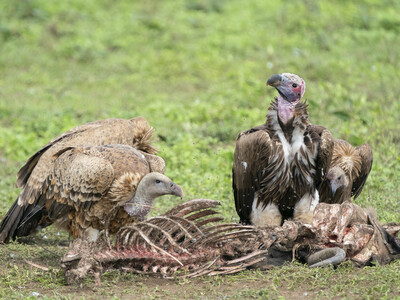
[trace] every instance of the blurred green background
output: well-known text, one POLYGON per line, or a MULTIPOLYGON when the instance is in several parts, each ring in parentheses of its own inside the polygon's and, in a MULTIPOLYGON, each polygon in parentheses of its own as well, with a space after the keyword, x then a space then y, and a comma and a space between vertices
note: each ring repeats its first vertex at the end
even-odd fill
MULTIPOLYGON (((15 186, 16 174, 27 158, 54 137, 75 126, 98 119, 144 116, 156 130, 155 144, 167 163, 167 175, 182 186, 185 192, 184 200, 196 198, 210 198, 222 201, 221 213, 229 220, 237 221, 231 186, 231 171, 235 138, 239 132, 264 122, 267 109, 277 91, 265 86, 266 79, 273 73, 289 72, 299 74, 307 83, 306 96, 312 123, 326 126, 336 137, 345 139, 354 145, 369 143, 375 152, 373 168, 363 192, 356 203, 376 208, 379 219, 384 222, 400 222, 400 79, 400 2, 395 0, 279 1, 200 0, 140 1, 72 0, 64 1, 26 0, 16 1, 0 1, 0 200, 0 212, 3 216, 19 193, 15 186)), ((157 202, 154 214, 159 214, 181 201, 171 197, 163 197, 157 202)))

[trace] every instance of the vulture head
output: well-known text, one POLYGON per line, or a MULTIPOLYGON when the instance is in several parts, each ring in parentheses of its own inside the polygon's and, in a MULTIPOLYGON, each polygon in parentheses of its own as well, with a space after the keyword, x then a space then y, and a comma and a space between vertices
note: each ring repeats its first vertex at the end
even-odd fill
POLYGON ((154 199, 161 196, 168 194, 178 196, 181 198, 183 197, 183 191, 181 187, 173 182, 166 176, 160 173, 156 172, 151 172, 143 177, 139 183, 134 197, 124 205, 125 211, 130 215, 137 218, 142 219, 148 214, 153 204, 154 199))
POLYGON ((331 188, 332 195, 336 195, 335 194, 339 189, 343 189, 347 188, 350 182, 350 181, 347 175, 343 169, 337 166, 336 166, 332 168, 331 168, 326 175, 326 179, 329 183, 331 188))
POLYGON ((281 120, 285 125, 293 116, 294 110, 297 103, 299 103, 303 96, 305 91, 305 81, 300 77, 294 74, 288 73, 283 73, 281 74, 275 74, 270 77, 267 81, 267 86, 271 86, 277 89, 279 94, 277 98, 278 106, 278 115, 281 120))

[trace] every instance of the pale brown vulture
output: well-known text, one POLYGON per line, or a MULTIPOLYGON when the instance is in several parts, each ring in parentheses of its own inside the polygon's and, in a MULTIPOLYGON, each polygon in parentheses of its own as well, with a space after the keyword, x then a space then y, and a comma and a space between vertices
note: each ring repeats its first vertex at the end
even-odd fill
POLYGON ((128 203, 125 210, 121 207, 110 224, 110 231, 113 232, 130 220, 128 213, 141 217, 147 213, 153 198, 165 194, 173 194, 182 196, 182 189, 164 176, 165 164, 162 158, 154 155, 155 151, 149 141, 153 131, 144 117, 140 117, 129 120, 110 119, 84 124, 60 135, 33 155, 19 171, 17 183, 22 189, 18 197, 0 224, 0 242, 8 242, 10 238, 29 235, 37 229, 56 223, 67 230, 75 237, 87 236, 94 239, 97 231, 103 229, 105 218, 113 206, 134 201, 138 207, 128 203), (154 194, 145 189, 155 183, 159 188, 154 194))
POLYGON ((324 127, 311 125, 309 121, 306 102, 301 100, 305 90, 305 81, 297 75, 287 73, 271 75, 266 84, 275 87, 279 93, 277 98, 270 105, 265 124, 240 133, 236 142, 233 169, 233 186, 236 209, 242 223, 261 226, 272 225, 281 225, 284 219, 293 217, 303 222, 311 223, 313 210, 318 202, 318 193, 317 188, 329 166, 333 148, 332 135, 324 127))
POLYGON ((319 187, 320 201, 328 203, 342 203, 351 199, 351 197, 357 198, 361 192, 371 170, 373 161, 373 156, 371 147, 367 144, 354 147, 344 140, 334 139, 334 145, 331 164, 323 182, 319 187))

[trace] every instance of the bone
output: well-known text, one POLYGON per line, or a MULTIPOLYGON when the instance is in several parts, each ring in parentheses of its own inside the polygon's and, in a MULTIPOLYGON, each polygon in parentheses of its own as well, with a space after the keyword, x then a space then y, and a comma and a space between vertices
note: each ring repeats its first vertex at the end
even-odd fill
POLYGON ((189 201, 175 207, 163 215, 169 216, 170 215, 178 216, 182 217, 192 212, 197 211, 204 209, 210 208, 214 208, 219 205, 220 205, 220 202, 218 201, 207 199, 196 199, 189 201))
POLYGON ((337 265, 341 263, 345 260, 346 256, 346 252, 343 249, 336 247, 332 248, 329 248, 321 250, 309 256, 308 260, 307 262, 310 268, 320 267, 324 267, 333 265, 337 265))
MULTIPOLYGON (((273 250, 279 253, 293 253, 293 258, 308 259, 309 268, 319 267, 339 264, 345 260, 350 260, 357 266, 365 266, 373 257, 380 263, 388 263, 394 259, 400 258, 397 234, 400 224, 380 225, 376 218, 353 203, 328 205, 320 204, 314 212, 313 226, 294 221, 287 221, 281 226, 259 227, 229 223, 223 223, 223 219, 212 209, 219 205, 218 201, 203 199, 197 199, 182 204, 172 209, 164 215, 155 217, 123 227, 119 230, 114 241, 110 241, 107 235, 93 244, 78 239, 73 242, 62 261, 68 283, 81 280, 89 273, 96 273, 114 269, 128 271, 134 273, 151 275, 169 279, 180 277, 192 278, 206 275, 210 276, 236 273, 248 268, 270 266, 269 251, 273 250), (342 236, 339 238, 332 238, 332 229, 342 236), (313 249, 325 249, 312 255, 313 249)), ((285 260, 284 255, 278 259, 285 260)))

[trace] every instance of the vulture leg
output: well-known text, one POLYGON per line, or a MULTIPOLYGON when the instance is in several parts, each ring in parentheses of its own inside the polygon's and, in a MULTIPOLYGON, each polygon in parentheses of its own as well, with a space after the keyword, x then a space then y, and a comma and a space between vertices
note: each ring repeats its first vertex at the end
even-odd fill
POLYGON ((92 227, 88 227, 85 231, 84 235, 84 239, 88 241, 89 242, 95 242, 97 239, 99 234, 99 230, 92 227))
POLYGON ((294 219, 306 224, 312 224, 314 210, 316 206, 319 202, 319 196, 318 191, 315 191, 314 195, 313 196, 308 193, 303 196, 300 200, 300 201, 296 203, 294 210, 294 219))
MULTIPOLYGON (((236 210, 243 224, 253 224, 258 226, 277 225, 281 225, 282 219, 282 215, 277 203, 279 201, 272 201, 271 193, 276 193, 280 186, 288 183, 288 181, 277 180, 285 166, 283 152, 277 151, 282 147, 276 147, 268 133, 260 127, 240 134, 235 147, 233 170, 233 186, 236 210)), ((288 175, 285 179, 289 179, 288 175)))
POLYGON ((264 208, 263 209, 262 205, 256 205, 260 203, 254 201, 252 207, 251 218, 251 222, 253 225, 261 227, 266 226, 280 226, 282 222, 282 216, 279 210, 279 207, 274 203, 270 203, 264 208))

